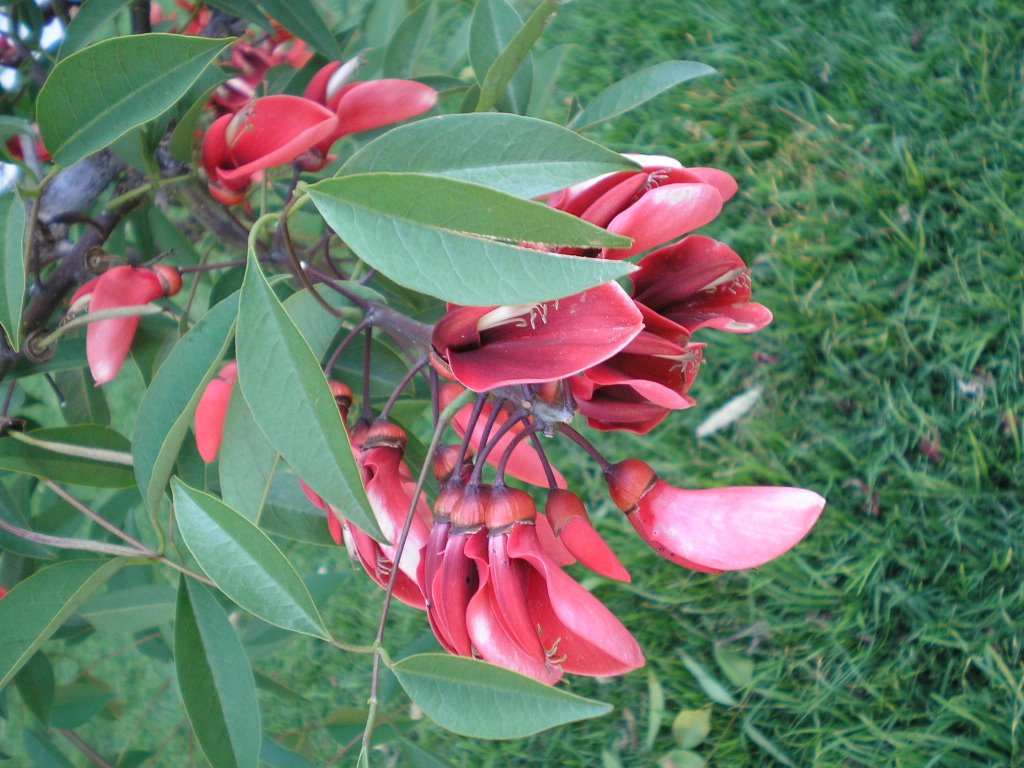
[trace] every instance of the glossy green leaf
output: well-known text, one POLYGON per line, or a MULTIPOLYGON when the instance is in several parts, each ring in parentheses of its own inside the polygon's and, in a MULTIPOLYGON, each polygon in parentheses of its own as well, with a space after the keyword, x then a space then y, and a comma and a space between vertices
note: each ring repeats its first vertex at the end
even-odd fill
POLYGON ((509 114, 489 113, 432 117, 391 130, 360 149, 342 167, 338 175, 381 172, 408 172, 434 175, 488 186, 518 197, 531 199, 604 174, 638 169, 637 165, 623 156, 562 127, 542 120, 509 114))
MULTIPOLYGON (((570 43, 564 43, 547 49, 535 55, 535 63, 531 94, 526 114, 538 118, 545 117, 549 109, 555 109, 556 86, 564 61, 574 45, 570 43)), ((562 101, 559 110, 565 116, 565 105, 562 101)))
POLYGON ((278 464, 278 454, 260 430, 239 387, 232 394, 224 426, 222 443, 218 456, 218 468, 222 497, 225 503, 251 521, 258 522, 269 492, 274 472, 278 464))
POLYGON ((47 656, 42 651, 37 651, 21 669, 14 678, 14 683, 25 704, 33 715, 45 726, 49 723, 54 701, 55 683, 53 668, 47 656))
POLYGON ((612 705, 584 698, 479 660, 440 654, 419 654, 399 661, 391 669, 412 701, 437 723, 450 731, 475 738, 496 739, 521 738, 562 724, 604 715, 611 711, 612 705))
MULTIPOLYGON (((0 549, 5 550, 19 556, 40 559, 54 559, 55 555, 53 550, 40 544, 27 541, 0 528, 0 549)), ((31 529, 30 525, 22 513, 14 497, 3 484, 0 484, 0 519, 9 524, 22 529, 31 529)))
POLYGON ((90 600, 80 611, 82 617, 100 631, 131 633, 170 622, 174 613, 175 589, 165 584, 141 584, 109 591, 90 600))
POLYGON ((315 50, 331 60, 344 58, 337 42, 330 32, 331 25, 323 18, 317 5, 309 0, 259 0, 259 5, 272 18, 299 38, 305 41, 315 50))
POLYGON ((232 42, 232 38, 210 39, 153 33, 114 38, 100 42, 63 59, 55 66, 39 94, 36 114, 44 142, 58 164, 66 166, 113 143, 118 137, 160 115, 185 94, 211 61, 232 42))
POLYGON ((600 93, 580 112, 570 122, 569 126, 575 130, 584 130, 639 106, 675 86, 696 78, 717 73, 714 68, 697 62, 676 60, 663 62, 632 74, 611 85, 600 93))
POLYGON ((210 763, 218 768, 256 768, 262 735, 256 688, 250 663, 225 611, 209 591, 197 582, 183 578, 179 586, 174 632, 174 658, 178 683, 187 716, 200 746, 210 763))
MULTIPOLYGON (((524 25, 514 6, 506 0, 477 0, 471 19, 469 43, 469 58, 478 84, 483 85, 492 66, 524 25)), ((502 94, 501 111, 522 114, 526 109, 532 87, 532 64, 527 60, 502 94)), ((479 102, 479 93, 474 96, 470 109, 475 109, 479 102)))
MULTIPOLYGON (((563 0, 543 0, 495 59, 488 70, 481 84, 480 95, 476 108, 476 112, 487 112, 495 106, 502 93, 528 58, 532 47, 540 36, 548 21, 561 5, 563 0)), ((518 111, 525 111, 526 103, 520 105, 524 108, 518 111)))
POLYGON ((238 383, 257 423, 272 445, 298 476, 302 477, 318 494, 347 515, 352 522, 375 538, 383 538, 363 489, 361 474, 356 464, 340 414, 318 360, 272 291, 254 255, 250 252, 239 308, 236 350, 239 373, 238 383))
POLYGON ((4 687, 42 645, 91 595, 101 585, 127 563, 123 558, 113 559, 80 559, 68 560, 46 567, 16 585, 0 603, 0 626, 4 629, 0 635, 0 690, 4 687))
POLYGON ((187 103, 190 98, 191 103, 178 120, 168 142, 168 148, 174 158, 186 163, 191 162, 193 154, 193 146, 196 141, 196 126, 200 118, 204 113, 210 98, 222 82, 227 78, 227 74, 217 66, 209 66, 193 86, 183 103, 187 103))
POLYGON ((134 484, 131 466, 58 453, 59 445, 68 445, 71 450, 94 448, 127 454, 131 447, 127 439, 110 428, 98 425, 74 425, 33 430, 25 434, 32 438, 54 444, 54 451, 22 442, 13 437, 0 438, 0 469, 22 473, 63 483, 105 488, 125 488, 134 484))
POLYGON ((456 304, 473 305, 525 304, 565 297, 628 274, 635 268, 624 262, 559 255, 511 245, 500 240, 586 247, 621 247, 625 239, 539 203, 522 200, 480 185, 438 177, 415 174, 374 173, 324 180, 307 189, 327 222, 363 260, 399 284, 456 304))
POLYGON ((87 0, 81 4, 66 30, 56 57, 60 60, 80 50, 91 43, 105 32, 105 26, 115 18, 117 14, 129 4, 130 0, 87 0))
MULTIPOLYGON (((304 289, 293 294, 283 301, 282 305, 288 315, 317 358, 322 359, 328 351, 330 343, 336 336, 342 324, 342 320, 329 313, 314 297, 310 289, 304 289)), ((351 301, 325 285, 321 284, 316 287, 318 295, 329 305, 336 309, 350 308, 355 307, 351 301)), ((383 297, 376 291, 353 281, 338 281, 339 285, 366 300, 386 303, 383 297)))
POLYGON ((73 370, 59 371, 52 377, 63 397, 61 407, 65 420, 69 424, 105 424, 110 422, 110 412, 107 405, 103 388, 95 386, 91 375, 85 367, 73 370))
POLYGON ((736 699, 696 660, 681 650, 679 654, 684 664, 697 681, 704 692, 711 700, 724 706, 738 706, 736 699))
POLYGON ((0 278, 0 324, 6 332, 13 349, 20 349, 21 341, 21 320, 26 282, 24 259, 25 234, 27 217, 24 203, 15 189, 14 190, 7 194, 0 195, 0 278))
POLYGON ((237 316, 238 294, 233 294, 210 310, 175 346, 156 374, 140 405, 132 447, 136 480, 149 509, 156 510, 159 506, 179 450, 188 433, 195 408, 207 384, 213 377, 232 337, 232 330, 237 316))
POLYGON ((267 622, 285 629, 326 639, 330 637, 306 587, 285 556, 269 538, 253 524, 218 499, 188 486, 176 478, 171 482, 176 518, 184 542, 203 570, 223 592, 241 607, 267 622))
POLYGON ((674 719, 672 727, 673 738, 678 746, 683 749, 691 749, 702 743, 707 737, 711 731, 710 710, 706 708, 698 710, 684 710, 679 712, 674 719))

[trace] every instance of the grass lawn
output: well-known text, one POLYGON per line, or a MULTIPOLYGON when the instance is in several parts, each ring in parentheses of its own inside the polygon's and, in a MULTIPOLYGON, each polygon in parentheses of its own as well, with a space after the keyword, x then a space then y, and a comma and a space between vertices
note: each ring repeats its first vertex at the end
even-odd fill
MULTIPOLYGON (((711 733, 693 749, 712 766, 1024 766, 1024 449, 1022 445, 1024 317, 1024 7, 1018 2, 889 3, 757 0, 694 4, 675 0, 577 0, 566 5, 546 35, 546 47, 572 42, 561 82, 584 102, 620 76, 665 59, 693 59, 716 66, 722 76, 698 80, 592 132, 615 149, 673 155, 687 165, 718 166, 736 175, 741 191, 707 232, 731 244, 753 268, 754 297, 775 312, 775 323, 752 337, 702 331, 706 360, 692 393, 700 406, 673 416, 649 436, 599 435, 594 438, 611 458, 644 457, 675 485, 798 485, 816 490, 830 501, 816 529, 792 553, 756 571, 708 577, 677 568, 648 551, 605 497, 597 469, 567 452, 559 466, 587 491, 589 506, 635 578, 626 588, 577 573, 636 635, 648 656, 647 669, 613 681, 574 679, 570 689, 615 704, 613 714, 514 742, 461 740, 423 721, 403 736, 443 760, 395 763, 424 766, 653 766, 676 747, 671 724, 681 711, 709 710, 711 733), (764 392, 755 408, 723 431, 698 441, 694 430, 713 410, 755 386, 764 392)), ((271 642, 252 662, 265 677, 261 702, 266 730, 344 766, 355 757, 338 749, 360 732, 367 685, 369 663, 302 638, 280 653, 271 642), (288 683, 298 694, 273 687, 270 678, 288 683)), ((196 765, 167 663, 137 654, 89 659, 85 643, 67 652, 111 682, 120 663, 131 707, 117 729, 96 717, 76 732, 107 755, 136 742, 161 750, 147 765, 196 765)), ((296 550, 299 564, 345 572, 326 588, 325 619, 352 643, 370 640, 380 594, 330 549, 296 550)), ((399 607, 388 648, 417 643, 427 629, 422 617, 399 607)), ((386 707, 405 714, 408 707, 399 693, 386 707)))

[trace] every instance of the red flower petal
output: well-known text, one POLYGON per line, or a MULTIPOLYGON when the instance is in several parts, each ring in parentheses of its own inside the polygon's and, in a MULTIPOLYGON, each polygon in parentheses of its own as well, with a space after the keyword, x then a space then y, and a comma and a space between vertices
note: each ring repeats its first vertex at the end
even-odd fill
POLYGON ((749 333, 761 329, 771 321, 772 313, 762 305, 750 302, 751 288, 749 273, 741 257, 725 244, 708 237, 693 235, 678 243, 656 251, 643 258, 638 265, 640 269, 629 276, 634 286, 634 299, 692 332, 706 326, 737 333, 749 333))
MULTIPOLYGON (((127 356, 141 319, 137 316, 102 320, 89 324, 86 336, 86 350, 90 368, 97 386, 110 381, 116 376, 127 356)), ((114 308, 143 305, 164 295, 163 285, 157 275, 149 270, 127 266, 120 266, 107 271, 96 281, 90 302, 90 312, 94 313, 114 308)))
POLYGON ((453 374, 459 382, 476 391, 483 391, 507 385, 553 381, 573 375, 610 357, 627 345, 642 330, 642 317, 630 298, 616 283, 612 282, 569 297, 532 306, 492 308, 481 312, 482 308, 462 307, 453 309, 436 325, 432 339, 435 349, 446 358, 453 374), (467 317, 476 319, 479 329, 477 339, 469 340, 465 329, 467 317))
POLYGON ((699 490, 678 489, 660 480, 640 499, 637 509, 627 516, 643 539, 661 555, 686 567, 709 572, 735 570, 756 567, 769 561, 789 550, 806 535, 816 522, 825 504, 825 499, 810 490, 786 487, 734 487, 699 490))
POLYGON ((607 227, 609 231, 632 238, 633 246, 622 249, 605 249, 604 255, 608 258, 623 259, 667 242, 709 223, 718 215, 723 205, 723 199, 716 187, 705 183, 685 183, 660 186, 647 192, 638 200, 612 219, 607 227))
POLYGON ((531 525, 516 525, 510 533, 508 551, 511 556, 527 561, 531 567, 528 578, 531 613, 540 630, 540 639, 553 663, 559 663, 566 672, 595 676, 607 676, 623 674, 643 666, 645 661, 637 641, 604 605, 545 556, 531 525))
POLYGON ((397 79, 385 79, 354 83, 342 93, 336 108, 341 136, 371 130, 414 117, 430 110, 436 103, 438 95, 434 89, 416 81, 397 79))
POLYGON ((231 361, 222 367, 214 379, 209 382, 196 408, 194 423, 194 431, 198 450, 205 463, 212 463, 216 458, 222 441, 224 424, 237 377, 237 362, 231 361))

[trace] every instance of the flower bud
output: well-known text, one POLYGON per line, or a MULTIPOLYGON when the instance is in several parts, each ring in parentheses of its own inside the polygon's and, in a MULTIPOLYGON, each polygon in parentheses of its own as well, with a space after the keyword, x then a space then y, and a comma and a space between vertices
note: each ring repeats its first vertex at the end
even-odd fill
POLYGON ((592 525, 582 500, 573 492, 562 489, 556 489, 549 492, 545 507, 545 513, 556 535, 569 552, 587 568, 608 578, 626 582, 632 580, 628 572, 608 545, 592 525))
POLYGON ((652 489, 658 478, 653 469, 647 463, 635 458, 630 458, 612 465, 605 472, 605 479, 608 485, 610 496, 617 506, 628 515, 645 495, 652 489))

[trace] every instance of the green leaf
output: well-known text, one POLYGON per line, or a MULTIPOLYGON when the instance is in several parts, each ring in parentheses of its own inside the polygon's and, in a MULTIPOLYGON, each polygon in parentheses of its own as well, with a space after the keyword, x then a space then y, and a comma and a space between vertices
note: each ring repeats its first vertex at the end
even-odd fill
MULTIPOLYGON (((549 108, 554 109, 557 82, 567 55, 574 45, 570 43, 563 43, 544 50, 536 55, 531 93, 526 114, 535 117, 544 117, 549 108)), ((562 114, 566 114, 564 102, 559 108, 562 114)))
POLYGON ((36 768, 75 768, 74 764, 53 744, 48 733, 38 733, 32 730, 26 729, 23 734, 23 745, 32 765, 36 768))
POLYGON ((662 725, 665 709, 665 700, 663 686, 653 669, 648 668, 648 709, 649 713, 647 733, 644 742, 644 747, 648 752, 653 748, 662 725))
POLYGON ((795 768, 796 764, 766 735, 754 724, 752 718, 748 716, 742 721, 742 729, 745 735, 749 738, 762 749, 772 756, 777 763, 788 768, 795 768))
MULTIPOLYGON (((480 95, 476 108, 476 112, 485 112, 494 107, 503 92, 529 56, 531 49, 541 34, 548 21, 561 5, 563 0, 543 0, 491 64, 481 84, 480 95)), ((521 104, 524 108, 518 111, 525 111, 526 104, 521 104)))
POLYGON ((195 408, 207 384, 213 377, 232 337, 232 330, 237 316, 238 296, 237 292, 216 305, 178 342, 158 371, 140 405, 132 445, 136 480, 149 510, 158 509, 178 452, 187 434, 195 408))
POLYGON ((309 0, 259 0, 259 4, 268 15, 299 38, 305 41, 315 50, 330 60, 342 59, 343 55, 335 39, 330 32, 331 25, 323 18, 317 5, 309 0))
POLYGON ((695 678, 704 692, 711 700, 724 706, 736 707, 738 703, 734 697, 697 661, 684 652, 678 651, 685 666, 695 678))
POLYGON ((79 559, 63 561, 44 568, 16 585, 0 603, 0 626, 4 629, 0 635, 0 690, 4 687, 42 645, 91 595, 102 584, 126 564, 125 558, 111 559, 79 559))
POLYGON ((706 763, 703 757, 699 754, 690 750, 680 749, 676 749, 667 754, 658 764, 658 768, 704 768, 706 763))
POLYGON ((226 78, 226 73, 217 66, 209 66, 198 80, 189 93, 194 97, 191 104, 177 122, 171 134, 168 144, 168 148, 174 158, 186 163, 192 160, 197 122, 204 112, 210 98, 219 86, 226 78))
POLYGON ((174 612, 175 590, 166 584, 140 584, 133 586, 109 591, 90 600, 80 611, 82 617, 100 631, 109 632, 124 632, 131 633, 170 622, 174 612))
MULTIPOLYGON (((27 541, 4 530, 0 529, 0 548, 17 555, 24 557, 40 559, 54 559, 55 555, 52 550, 38 543, 27 541)), ((30 529, 30 525, 22 513, 15 499, 4 485, 0 483, 0 519, 7 523, 23 529, 30 529)))
POLYGON ((319 546, 336 547, 335 543, 329 534, 324 511, 313 506, 302 491, 297 478, 289 472, 278 471, 274 474, 268 494, 257 522, 258 526, 266 532, 289 539, 319 546))
POLYGON ((300 755, 281 746, 264 734, 260 751, 260 762, 272 768, 314 768, 313 764, 300 755))
POLYGON ((39 94, 36 114, 44 142, 58 164, 67 166, 113 143, 118 137, 160 115, 186 93, 210 62, 232 42, 234 38, 210 39, 153 33, 114 38, 100 42, 63 59, 55 66, 39 94))
POLYGON ((218 456, 218 468, 222 497, 225 503, 253 522, 258 522, 269 492, 274 472, 278 464, 278 454, 260 430, 240 390, 236 388, 232 395, 224 426, 222 443, 218 456))
POLYGON ((304 584, 284 555, 270 539, 253 524, 218 499, 188 486, 175 479, 171 483, 177 522, 185 544, 203 570, 223 592, 241 607, 267 622, 285 629, 326 639, 330 636, 304 584))
POLYGON ((69 424, 104 424, 110 422, 110 414, 102 387, 96 387, 86 368, 57 372, 53 377, 58 389, 63 396, 61 407, 65 421, 69 424))
MULTIPOLYGON (((134 484, 131 467, 56 452, 22 442, 13 437, 0 438, 0 468, 62 483, 105 488, 125 488, 134 484)), ((57 444, 64 444, 76 448, 95 448, 119 452, 127 454, 131 447, 127 439, 110 428, 98 425, 76 425, 72 426, 38 429, 25 434, 31 438, 57 444)))
POLYGON ((187 715, 200 746, 210 763, 218 768, 256 768, 262 736, 256 688, 250 663, 225 611, 205 586, 183 577, 179 585, 174 632, 174 658, 178 682, 187 715))
POLYGON ((92 42, 105 32, 105 26, 114 19, 119 12, 129 4, 130 0, 87 0, 79 6, 76 14, 67 27, 57 55, 58 61, 83 48, 92 42))
POLYGON ((247 20, 259 26, 272 35, 277 34, 272 25, 265 14, 261 12, 257 5, 249 0, 213 0, 207 4, 212 7, 218 8, 235 17, 247 20))
POLYGON ((673 722, 672 729, 673 738, 681 749, 691 749, 702 743, 708 736, 711 728, 710 719, 710 708, 696 710, 685 710, 678 713, 673 722))
MULTIPOLYGON (((478 83, 482 86, 491 68, 522 27, 524 23, 515 8, 506 0, 478 0, 471 18, 469 45, 469 59, 478 83)), ((526 61, 503 94, 502 111, 522 114, 527 106, 532 86, 532 65, 526 61)), ((473 96, 471 108, 479 104, 479 92, 473 96)))
POLYGON ((509 114, 489 113, 433 117, 393 129, 361 148, 341 168, 338 175, 383 172, 409 172, 434 175, 483 185, 523 198, 534 198, 607 173, 635 170, 639 167, 624 157, 567 129, 542 120, 509 114))
POLYGON ((397 283, 444 300, 465 305, 529 304, 571 295, 630 273, 635 267, 625 262, 559 255, 511 245, 499 240, 585 247, 621 247, 625 239, 542 204, 519 199, 476 184, 425 175, 377 173, 323 180, 307 189, 324 218, 359 257, 397 283))
POLYGON ((421 4, 404 18, 389 41, 383 58, 382 75, 388 78, 408 78, 415 70, 415 66, 421 52, 433 35, 437 12, 436 4, 431 0, 421 4))
POLYGON ((262 272, 254 253, 250 249, 249 260, 241 291, 236 349, 239 374, 238 383, 257 423, 272 445, 294 471, 335 508, 343 510, 351 521, 374 538, 383 538, 363 489, 361 474, 356 464, 345 428, 318 359, 278 301, 262 272))
POLYGON ((714 68, 697 62, 675 60, 660 63, 630 75, 609 86, 595 97, 589 104, 570 121, 569 127, 579 132, 637 107, 664 92, 684 82, 700 77, 718 73, 714 68))
POLYGON ((612 705, 584 698, 479 660, 440 654, 420 654, 400 660, 391 669, 412 701, 437 723, 450 731, 475 738, 506 739, 525 737, 562 724, 604 715, 611 711, 612 705))
POLYGON ((52 666, 47 656, 42 651, 37 651, 21 669, 15 677, 14 682, 25 704, 33 715, 45 726, 49 723, 54 700, 55 686, 55 680, 52 666))
POLYGON ((54 705, 50 725, 55 728, 70 729, 79 727, 105 708, 115 697, 110 691, 85 682, 74 682, 68 685, 57 688, 54 699, 54 705))
POLYGON ((752 659, 744 654, 728 651, 715 645, 713 649, 713 655, 719 667, 732 685, 738 688, 746 688, 752 683, 753 677, 754 663, 752 659))
POLYGON ((0 324, 7 333, 12 349, 19 350, 21 343, 21 320, 26 282, 24 259, 25 232, 27 220, 24 203, 15 189, 11 193, 0 196, 0 244, 2 248, 0 255, 0 324))

